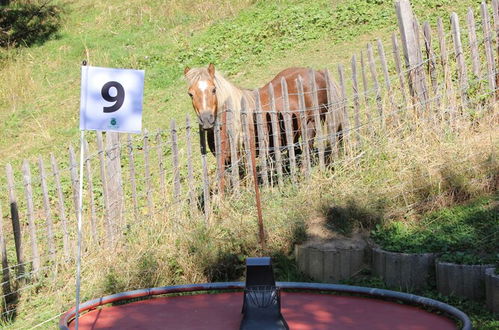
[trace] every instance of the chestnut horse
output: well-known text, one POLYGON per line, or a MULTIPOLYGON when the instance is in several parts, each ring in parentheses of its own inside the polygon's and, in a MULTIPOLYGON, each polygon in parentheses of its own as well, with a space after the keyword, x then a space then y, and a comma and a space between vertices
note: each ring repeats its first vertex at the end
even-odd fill
MULTIPOLYGON (((219 115, 222 134, 222 147, 223 153, 222 157, 226 160, 226 165, 230 160, 230 151, 224 138, 226 130, 226 112, 222 110, 230 98, 234 121, 235 141, 239 150, 241 149, 242 139, 242 127, 240 118, 241 110, 241 102, 244 98, 249 113, 254 113, 256 106, 256 94, 254 90, 240 88, 231 83, 216 70, 214 65, 210 64, 207 68, 185 68, 184 75, 189 85, 188 93, 192 100, 192 104, 199 120, 200 130, 206 130, 209 148, 215 154, 214 124, 219 115)), ((311 146, 315 135, 315 120, 313 110, 312 87, 309 73, 311 69, 294 67, 286 69, 277 74, 269 83, 258 89, 264 122, 267 126, 269 134, 280 134, 282 147, 288 145, 282 120, 282 114, 284 110, 281 81, 284 77, 288 87, 289 110, 292 114, 293 135, 294 145, 298 147, 298 141, 301 135, 301 128, 299 99, 296 81, 300 76, 303 82, 306 127, 311 146), (273 86, 276 111, 278 115, 281 132, 272 132, 269 110, 271 110, 269 88, 271 82, 273 86)), ((318 104, 320 109, 321 120, 324 120, 328 107, 327 83, 324 71, 314 71, 317 89, 318 104)), ((336 123, 335 131, 328 134, 334 134, 341 131, 341 119, 342 113, 336 109, 331 109, 336 123)), ((334 104, 339 104, 339 91, 337 85, 331 82, 332 99, 334 104)), ((256 123, 253 118, 250 128, 251 135, 257 136, 255 127, 256 123)), ((269 137, 269 150, 273 149, 273 139, 269 137)))

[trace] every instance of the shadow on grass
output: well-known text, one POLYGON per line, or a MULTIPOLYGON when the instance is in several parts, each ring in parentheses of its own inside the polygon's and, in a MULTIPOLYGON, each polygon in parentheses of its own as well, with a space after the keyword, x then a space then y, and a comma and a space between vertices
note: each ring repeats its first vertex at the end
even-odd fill
POLYGON ((44 43, 56 34, 61 24, 63 10, 62 6, 50 4, 50 0, 39 3, 19 2, 15 2, 8 6, 0 7, 0 48, 13 47, 39 45, 44 43))

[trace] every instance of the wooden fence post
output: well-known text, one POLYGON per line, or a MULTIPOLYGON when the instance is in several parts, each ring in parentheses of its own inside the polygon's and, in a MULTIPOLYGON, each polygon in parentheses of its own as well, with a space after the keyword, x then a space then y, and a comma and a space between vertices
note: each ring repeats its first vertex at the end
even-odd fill
POLYGON ((417 23, 413 14, 409 0, 400 0, 395 3, 400 33, 402 40, 405 61, 409 79, 409 86, 412 97, 415 98, 415 103, 425 105, 427 104, 427 100, 424 71, 422 69, 422 57, 421 50, 418 45, 418 41, 419 37, 417 31, 417 23))
POLYGON ((324 135, 322 127, 321 116, 321 109, 319 108, 318 93, 315 72, 313 69, 309 69, 309 78, 311 82, 312 104, 312 112, 314 117, 315 135, 315 141, 317 142, 317 146, 319 162, 319 166, 321 171, 325 170, 324 149, 324 135))
POLYGON ((286 79, 285 81, 284 76, 281 80, 282 97, 283 107, 283 116, 285 128, 286 143, 287 145, 289 164, 289 168, 291 175, 291 180, 293 184, 296 184, 296 161, 294 140, 293 123, 292 112, 291 114, 289 103, 288 89, 286 79))
POLYGON ((48 190, 46 180, 46 174, 42 156, 40 156, 38 160, 39 169, 41 182, 41 186, 43 198, 43 202, 45 214, 45 220, 47 232, 47 239, 50 259, 53 263, 55 261, 56 253, 54 239, 53 228, 53 224, 50 205, 48 190))
POLYGON ((256 109, 255 113, 257 129, 257 135, 259 153, 258 153, 261 166, 261 170, 260 172, 264 187, 268 187, 269 183, 267 154, 268 150, 268 140, 266 132, 266 121, 263 120, 263 112, 260 100, 260 95, 258 90, 254 91, 255 95, 255 101, 256 109))
POLYGON ((325 69, 325 75, 327 92, 328 106, 329 104, 328 114, 326 118, 329 134, 329 140, 331 147, 331 152, 332 156, 338 156, 338 134, 337 130, 341 123, 337 121, 342 117, 337 114, 342 111, 341 106, 341 97, 338 90, 337 85, 332 82, 330 75, 329 70, 325 69))
POLYGON ((230 152, 231 166, 231 173, 232 189, 236 194, 239 193, 240 186, 239 175, 238 147, 238 138, 234 123, 235 119, 234 117, 233 106, 231 98, 229 98, 226 103, 227 121, 227 134, 229 141, 230 152))
MULTIPOLYGON (((174 120, 171 120, 170 125, 171 134, 172 154, 173 181, 174 183, 173 197, 175 202, 178 204, 180 203, 181 192, 180 177, 179 163, 178 144, 176 124, 174 120)), ((178 209, 179 205, 175 208, 178 209)))
POLYGON ((361 132, 360 113, 359 91, 358 89, 357 66, 357 62, 355 54, 351 58, 352 82, 353 99, 354 109, 354 116, 356 136, 357 143, 357 148, 361 148, 361 137, 360 130, 361 132))
POLYGON ((23 251, 22 236, 20 224, 18 205, 17 198, 15 192, 15 184, 13 172, 12 167, 9 162, 6 166, 7 182, 9 194, 9 199, 13 231, 16 251, 17 263, 18 263, 17 270, 19 276, 23 276, 25 273, 24 256, 23 251))
MULTIPOLYGON (((482 25, 484 37, 484 43, 486 56, 487 68, 487 72, 489 85, 489 89, 494 92, 496 88, 496 83, 494 73, 495 71, 494 58, 492 50, 492 35, 490 29, 490 23, 488 11, 486 3, 482 1, 481 7, 482 25)), ((499 59, 499 53, 498 55, 498 61, 499 59)))
POLYGON ((10 270, 8 262, 6 243, 3 228, 3 216, 2 207, 0 203, 0 250, 2 269, 2 285, 3 295, 7 301, 8 300, 6 297, 10 296, 12 291, 10 284, 10 270))
POLYGON ((144 159, 145 165, 145 174, 146 194, 149 217, 152 217, 154 213, 153 197, 152 190, 151 175, 150 171, 149 152, 149 142, 148 144, 149 139, 147 130, 144 131, 143 142, 144 159))
POLYGON ((346 91, 344 73, 344 67, 340 64, 338 67, 339 80, 340 88, 341 108, 342 114, 342 130, 344 131, 343 136, 344 152, 348 152, 351 147, 351 134, 350 121, 348 111, 346 91))
MULTIPOLYGON (((495 65, 495 86, 499 86, 499 0, 492 0, 492 8, 494 23, 494 29, 496 33, 496 59, 497 61, 495 65)), ((499 97, 499 90, 495 90, 495 99, 497 100, 499 97)))
POLYGON ((210 189, 210 184, 209 180, 207 163, 206 156, 207 152, 206 145, 206 133, 204 129, 199 125, 200 144, 201 158, 202 162, 203 174, 203 204, 204 208, 205 220, 206 225, 209 225, 209 221, 211 213, 210 189))
POLYGON ((375 93, 376 102, 378 110, 378 114, 380 119, 381 126, 383 127, 385 122, 384 118, 384 114, 381 96, 379 84, 377 76, 376 68, 374 58, 372 46, 370 43, 367 46, 367 51, 369 66, 371 74, 371 77, 373 81, 373 86, 375 93))
MULTIPOLYGON (((392 33, 391 40, 392 40, 393 54, 394 59, 395 63, 395 67, 398 77, 403 104, 403 109, 407 108, 406 87, 404 75, 402 71, 402 68, 400 60, 400 55, 398 43, 398 39, 395 33, 392 33)), ((398 118, 402 117, 399 113, 398 118)))
POLYGON ((123 211, 124 207, 123 198, 124 198, 123 191, 123 184, 121 166, 121 156, 120 135, 116 132, 108 132, 106 135, 106 167, 107 173, 106 178, 108 181, 107 188, 108 186, 108 199, 110 208, 110 212, 109 216, 113 225, 112 230, 116 233, 118 229, 121 225, 120 232, 124 226, 123 211))
POLYGON ((226 150, 222 146, 222 137, 221 130, 222 128, 220 123, 222 114, 218 113, 213 129, 214 133, 215 145, 215 153, 217 164, 217 172, 216 172, 218 191, 219 195, 222 196, 224 192, 225 187, 225 159, 224 154, 226 150))
POLYGON ((114 233, 112 227, 110 216, 110 212, 108 192, 108 183, 107 176, 105 168, 105 159, 102 132, 97 131, 96 136, 99 158, 100 168, 100 172, 103 194, 103 199, 105 214, 105 220, 106 234, 105 241, 110 245, 114 245, 114 233))
POLYGON ((36 228, 34 216, 34 212, 33 195, 31 181, 31 173, 29 164, 27 160, 25 159, 22 166, 23 176, 24 181, 27 211, 27 216, 31 243, 32 253, 32 257, 33 273, 35 276, 39 276, 40 266, 40 258, 37 240, 36 233, 36 228))
POLYGON ((279 120, 279 116, 277 112, 274 91, 274 85, 270 82, 268 86, 268 90, 270 103, 270 114, 272 131, 273 151, 273 155, 275 159, 276 170, 277 174, 278 185, 282 188, 283 184, 282 158, 281 155, 281 132, 279 120))
POLYGON ((192 131, 190 117, 188 114, 186 117, 186 137, 187 159, 187 169, 188 173, 187 175, 188 179, 189 199, 191 206, 193 210, 198 207, 197 206, 195 193, 194 176, 193 164, 192 149, 192 137, 191 139, 192 131))
POLYGON ((298 108, 300 124, 301 132, 301 140, 302 156, 301 158, 306 179, 309 179, 311 174, 310 144, 310 140, 307 122, 307 112, 306 105, 304 97, 303 80, 301 76, 297 76, 299 77, 295 81, 297 88, 298 94, 299 108, 298 108))
POLYGON ((166 185, 165 172, 165 168, 163 158, 163 143, 162 139, 161 132, 156 133, 156 148, 158 160, 159 169, 159 173, 161 190, 161 198, 163 201, 166 197, 166 185))
POLYGON ((366 115, 369 134, 373 135, 372 123, 372 119, 370 111, 369 106, 368 84, 366 70, 366 62, 364 58, 364 53, 361 49, 360 57, 361 69, 362 76, 363 90, 365 104, 364 109, 366 115))
MULTIPOLYGON (((424 42, 427 59, 427 65, 432 87, 433 95, 438 109, 440 106, 440 102, 438 94, 438 90, 437 75, 436 67, 435 54, 433 50, 432 43, 431 28, 428 22, 424 22, 423 26, 424 42)), ((430 108, 431 115, 429 114, 432 119, 435 120, 434 108, 430 108)))
POLYGON ((468 7, 467 17, 466 15, 467 21, 468 32, 469 40, 469 44, 471 51, 472 71, 474 75, 474 79, 480 79, 480 60, 476 32, 474 13, 472 9, 468 7))
POLYGON ((67 225, 67 219, 64 200, 64 195, 62 189, 59 169, 55 158, 53 154, 50 154, 52 170, 57 191, 59 214, 59 218, 62 224, 63 244, 64 255, 66 259, 70 257, 69 248, 69 235, 67 225))
POLYGON ((134 217, 136 221, 139 219, 139 211, 137 195, 137 190, 136 179, 135 166, 134 149, 132 139, 130 134, 128 134, 127 139, 128 150, 129 166, 130 183, 131 185, 132 200, 134 211, 134 217))
POLYGON ((94 191, 93 180, 90 157, 89 149, 89 145, 87 140, 84 141, 85 164, 87 183, 88 192, 89 196, 90 214, 90 225, 92 238, 93 242, 98 243, 98 237, 96 223, 97 222, 94 191))
POLYGON ((456 60, 458 69, 459 87, 460 85, 461 103, 462 101, 461 107, 466 107, 468 102, 467 94, 468 86, 468 81, 466 69, 462 44, 461 39, 461 35, 459 23, 459 19, 456 13, 454 11, 451 16, 452 33, 456 56, 456 60))
POLYGON ((397 118, 397 114, 396 112, 397 108, 395 102, 394 97, 391 86, 390 77, 388 71, 387 63, 384 48, 381 40, 379 38, 377 41, 377 46, 383 72, 385 84, 389 99, 390 103, 390 111, 389 113, 391 118, 397 118))

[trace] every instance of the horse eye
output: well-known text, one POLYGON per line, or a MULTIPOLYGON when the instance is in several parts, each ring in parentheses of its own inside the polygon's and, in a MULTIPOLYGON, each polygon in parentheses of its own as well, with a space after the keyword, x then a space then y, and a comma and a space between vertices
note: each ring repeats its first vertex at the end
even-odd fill
POLYGON ((216 88, 213 88, 212 93, 215 94, 216 94, 216 88))
POLYGON ((188 91, 188 94, 192 99, 193 95, 193 94, 189 92, 188 91))

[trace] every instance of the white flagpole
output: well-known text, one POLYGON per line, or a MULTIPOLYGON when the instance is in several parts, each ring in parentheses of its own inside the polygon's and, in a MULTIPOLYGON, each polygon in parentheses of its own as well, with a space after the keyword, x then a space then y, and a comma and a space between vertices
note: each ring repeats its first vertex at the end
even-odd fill
POLYGON ((79 189, 78 214, 77 225, 78 229, 77 236, 77 241, 76 280, 76 306, 75 325, 75 329, 78 330, 79 313, 80 297, 81 275, 81 252, 82 230, 83 189, 83 177, 84 155, 84 142, 85 130, 81 130, 80 141, 80 156, 79 189))

